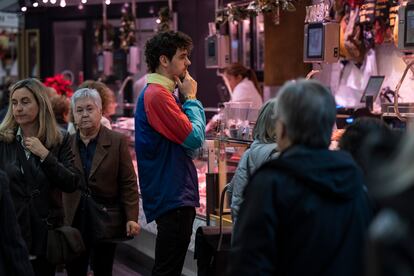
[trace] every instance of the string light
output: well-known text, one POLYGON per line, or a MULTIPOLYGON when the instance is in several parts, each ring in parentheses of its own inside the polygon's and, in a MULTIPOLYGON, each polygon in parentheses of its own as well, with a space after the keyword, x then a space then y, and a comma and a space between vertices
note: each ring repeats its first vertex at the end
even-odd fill
POLYGON ((50 0, 51 5, 52 4, 56 4, 56 0, 50 0))
POLYGON ((44 4, 45 3, 48 3, 48 0, 42 0, 44 4))
POLYGON ((39 5, 39 3, 38 2, 34 2, 33 5, 33 7, 38 7, 39 5))
POLYGON ((105 0, 105 4, 108 5, 112 4, 111 3, 111 1, 109 0, 105 0))
POLYGON ((62 7, 62 8, 66 6, 66 1, 65 0, 61 0, 60 3, 60 7, 62 7))
POLYGON ((82 5, 83 4, 86 4, 87 2, 87 0, 81 0, 82 5))
POLYGON ((84 10, 82 9, 84 8, 82 3, 81 2, 78 6, 79 11, 80 10, 84 10))
POLYGON ((27 10, 27 8, 28 7, 25 6, 21 7, 21 11, 24 12, 28 11, 27 10))

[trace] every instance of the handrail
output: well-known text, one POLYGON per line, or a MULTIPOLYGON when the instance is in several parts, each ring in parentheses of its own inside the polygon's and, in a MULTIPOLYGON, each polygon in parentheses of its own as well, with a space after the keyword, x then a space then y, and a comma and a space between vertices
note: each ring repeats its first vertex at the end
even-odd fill
POLYGON ((398 101, 399 95, 399 90, 405 78, 408 71, 414 64, 414 59, 407 64, 404 72, 402 76, 395 89, 394 102, 394 107, 395 113, 400 120, 404 122, 408 121, 407 120, 407 118, 402 116, 400 112, 399 111, 399 105, 398 101))
POLYGON ((321 70, 317 69, 312 69, 306 76, 306 80, 309 80, 310 79, 315 75, 321 72, 321 70))
POLYGON ((125 87, 128 82, 128 81, 133 80, 133 77, 131 76, 127 76, 129 77, 126 77, 122 83, 120 88, 119 91, 118 96, 121 95, 121 92, 123 97, 125 87))

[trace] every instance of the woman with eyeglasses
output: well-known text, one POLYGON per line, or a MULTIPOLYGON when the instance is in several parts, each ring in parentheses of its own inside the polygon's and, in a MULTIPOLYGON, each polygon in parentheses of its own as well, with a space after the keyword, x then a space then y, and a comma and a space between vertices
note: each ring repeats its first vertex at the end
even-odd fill
POLYGON ((10 88, 10 101, 4 121, 0 125, 0 169, 4 170, 9 177, 11 194, 21 232, 27 246, 35 275, 40 276, 55 275, 55 266, 46 259, 47 233, 49 229, 63 225, 64 214, 62 206, 62 192, 74 192, 78 187, 79 175, 73 165, 73 155, 71 149, 70 136, 64 131, 59 129, 49 100, 46 92, 47 88, 39 81, 35 79, 26 79, 18 82, 10 88))

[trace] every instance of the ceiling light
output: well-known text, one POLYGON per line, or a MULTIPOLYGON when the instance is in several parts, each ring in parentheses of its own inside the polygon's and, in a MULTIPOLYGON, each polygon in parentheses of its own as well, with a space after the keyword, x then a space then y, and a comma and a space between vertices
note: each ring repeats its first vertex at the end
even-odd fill
POLYGON ((66 1, 65 0, 61 0, 60 3, 60 7, 62 7, 62 8, 66 6, 66 1))
POLYGON ((48 3, 48 0, 42 0, 44 4, 45 3, 48 3))
POLYGON ((87 2, 87 0, 81 0, 82 5, 83 4, 86 4, 87 2))
POLYGON ((27 8, 28 7, 25 6, 21 7, 21 11, 24 12, 28 11, 27 10, 27 8))
POLYGON ((112 4, 111 3, 111 1, 109 0, 105 0, 105 4, 108 5, 112 4))
POLYGON ((39 5, 39 3, 38 2, 34 2, 33 5, 33 7, 38 7, 39 5))
POLYGON ((50 0, 51 5, 52 4, 56 4, 56 0, 50 0))

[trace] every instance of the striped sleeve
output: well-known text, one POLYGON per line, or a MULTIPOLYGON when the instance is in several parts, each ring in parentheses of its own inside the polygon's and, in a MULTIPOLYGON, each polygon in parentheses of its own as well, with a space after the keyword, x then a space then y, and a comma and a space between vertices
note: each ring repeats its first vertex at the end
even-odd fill
POLYGON ((168 139, 189 149, 195 149, 201 146, 204 140, 205 134, 205 117, 203 108, 200 102, 195 100, 186 102, 183 107, 184 109, 184 113, 181 109, 170 92, 161 86, 157 85, 150 85, 147 89, 144 99, 145 110, 149 123, 155 130, 168 139))

